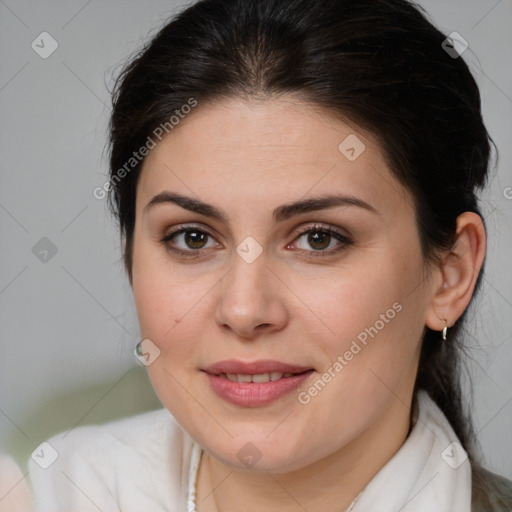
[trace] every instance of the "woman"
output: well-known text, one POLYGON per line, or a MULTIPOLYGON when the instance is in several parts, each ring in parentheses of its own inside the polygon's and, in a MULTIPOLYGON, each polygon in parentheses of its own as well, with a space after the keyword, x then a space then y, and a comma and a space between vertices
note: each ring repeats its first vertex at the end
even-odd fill
POLYGON ((414 5, 404 0, 255 0, 202 0, 169 22, 125 69, 115 85, 111 123, 110 201, 119 223, 126 271, 134 294, 142 340, 135 351, 146 366, 154 388, 165 408, 103 425, 82 427, 48 441, 59 457, 47 470, 30 462, 36 511, 262 511, 458 511, 509 510, 512 506, 512 482, 481 468, 475 454, 475 433, 460 390, 459 367, 465 313, 481 281, 487 238, 476 195, 486 182, 491 142, 481 117, 479 90, 460 54, 460 42, 439 32, 414 5))

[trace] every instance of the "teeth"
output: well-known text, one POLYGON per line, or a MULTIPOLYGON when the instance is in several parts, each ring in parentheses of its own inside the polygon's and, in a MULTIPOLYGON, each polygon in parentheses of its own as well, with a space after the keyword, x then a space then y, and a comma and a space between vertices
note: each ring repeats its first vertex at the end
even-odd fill
POLYGON ((264 374, 260 374, 252 375, 251 378, 252 382, 257 382, 259 383, 264 382, 268 382, 271 380, 269 372, 264 374))
POLYGON ((276 381, 286 377, 290 377, 294 375, 293 373, 269 372, 271 373, 256 374, 252 375, 246 374, 221 374, 222 377, 224 377, 233 382, 246 383, 250 382, 259 383, 265 383, 271 381, 276 381))

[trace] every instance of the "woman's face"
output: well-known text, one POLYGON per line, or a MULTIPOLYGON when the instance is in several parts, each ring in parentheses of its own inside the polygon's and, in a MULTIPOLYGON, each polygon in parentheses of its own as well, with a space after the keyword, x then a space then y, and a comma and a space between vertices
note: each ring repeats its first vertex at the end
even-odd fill
POLYGON ((392 175, 378 144, 353 124, 346 124, 290 96, 256 102, 234 99, 196 108, 156 145, 145 160, 137 190, 133 259, 133 288, 142 339, 146 339, 150 379, 161 401, 193 438, 218 459, 232 466, 281 472, 298 469, 344 449, 371 432, 389 428, 397 418, 408 416, 422 335, 433 289, 422 256, 411 196, 392 175), (164 198, 167 193, 184 197, 182 204, 164 198), (325 197, 340 199, 323 203, 325 197))

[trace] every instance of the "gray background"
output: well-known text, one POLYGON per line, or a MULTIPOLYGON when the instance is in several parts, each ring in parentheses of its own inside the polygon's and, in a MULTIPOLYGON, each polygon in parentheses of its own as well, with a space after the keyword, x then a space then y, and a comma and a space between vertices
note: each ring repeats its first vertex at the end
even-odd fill
MULTIPOLYGON (((13 454, 25 473, 27 458, 43 439, 77 425, 102 422, 161 406, 132 350, 138 340, 138 329, 131 291, 123 272, 117 233, 103 201, 93 198, 93 189, 104 184, 108 172, 104 153, 111 79, 125 59, 177 9, 178 1, 89 0, 48 1, 0 0, 0 156, 1 174, 0 199, 0 318, 1 340, 0 375, 0 449, 13 454), (42 31, 48 31, 60 46, 51 56, 43 60, 30 46, 42 31), (56 254, 40 262, 31 249, 45 236, 58 248, 56 254)), ((467 329, 474 361, 470 366, 475 389, 474 416, 488 468, 512 479, 512 274, 510 263, 512 244, 512 186, 511 155, 512 113, 512 76, 510 64, 512 1, 422 0, 422 4, 445 34, 457 30, 470 44, 463 56, 473 69, 481 89, 486 124, 499 149, 500 158, 482 202, 487 221, 489 240, 487 270, 483 288, 467 329)))

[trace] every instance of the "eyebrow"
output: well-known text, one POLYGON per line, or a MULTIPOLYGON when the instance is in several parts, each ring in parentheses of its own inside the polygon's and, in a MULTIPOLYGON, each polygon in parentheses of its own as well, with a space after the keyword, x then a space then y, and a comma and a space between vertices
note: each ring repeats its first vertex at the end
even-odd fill
MULTIPOLYGON (((296 215, 331 208, 343 206, 353 206, 361 208, 376 214, 378 214, 377 210, 372 206, 363 200, 351 195, 334 195, 330 194, 297 201, 279 206, 273 212, 273 217, 275 222, 282 222, 296 215)), ((145 212, 160 204, 175 204, 187 210, 215 219, 224 223, 228 224, 228 218, 224 211, 212 205, 197 199, 172 192, 164 191, 154 196, 144 208, 145 212)))

